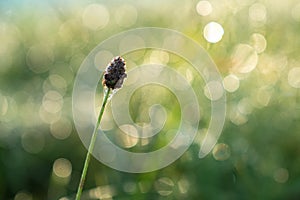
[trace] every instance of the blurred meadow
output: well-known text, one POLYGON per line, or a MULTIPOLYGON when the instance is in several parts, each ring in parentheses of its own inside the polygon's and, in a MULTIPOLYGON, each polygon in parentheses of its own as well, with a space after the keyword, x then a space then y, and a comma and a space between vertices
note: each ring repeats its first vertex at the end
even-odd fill
MULTIPOLYGON (((95 159, 91 160, 82 199, 239 199, 300 199, 300 17, 300 2, 296 0, 281 1, 277 0, 236 0, 138 1, 129 0, 123 1, 70 0, 64 1, 0 0, 0 199, 9 200, 74 199, 85 157, 86 150, 77 134, 73 120, 72 109, 72 90, 77 71, 89 52, 101 42, 113 35, 126 30, 139 27, 161 27, 177 30, 192 38, 206 50, 216 64, 222 76, 227 98, 226 120, 222 134, 212 152, 202 160, 198 158, 199 146, 210 120, 210 98, 203 79, 190 64, 180 57, 169 52, 152 49, 141 50, 122 55, 127 62, 128 69, 147 63, 157 63, 169 65, 184 76, 192 86, 198 89, 197 97, 200 103, 201 119, 199 126, 199 135, 187 151, 175 162, 164 168, 153 172, 138 174, 125 173, 109 168, 95 159)), ((165 88, 153 84, 138 89, 131 98, 130 113, 136 123, 149 122, 148 109, 154 104, 161 104, 165 109, 167 116, 165 126, 155 138, 145 142, 125 136, 116 129, 116 133, 108 137, 115 143, 128 151, 137 152, 155 151, 167 144, 180 120, 180 106, 174 95, 165 88)), ((108 105, 102 127, 115 130, 109 117, 110 109, 108 105)), ((142 38, 133 38, 120 44, 120 49, 137 42, 143 43, 142 38)), ((101 64, 102 57, 110 59, 115 56, 107 52, 95 58, 95 65, 101 64)), ((101 106, 102 94, 101 81, 99 76, 99 88, 95 107, 101 106)))

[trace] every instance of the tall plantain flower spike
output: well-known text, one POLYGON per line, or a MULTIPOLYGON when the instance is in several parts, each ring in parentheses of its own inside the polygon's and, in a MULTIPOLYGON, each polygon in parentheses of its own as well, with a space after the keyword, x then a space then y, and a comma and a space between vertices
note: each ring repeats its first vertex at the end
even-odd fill
POLYGON ((122 57, 118 56, 114 58, 113 58, 109 65, 107 67, 104 73, 102 84, 105 86, 114 90, 122 87, 124 79, 127 77, 127 74, 125 73, 126 69, 125 70, 126 65, 125 61, 122 57))

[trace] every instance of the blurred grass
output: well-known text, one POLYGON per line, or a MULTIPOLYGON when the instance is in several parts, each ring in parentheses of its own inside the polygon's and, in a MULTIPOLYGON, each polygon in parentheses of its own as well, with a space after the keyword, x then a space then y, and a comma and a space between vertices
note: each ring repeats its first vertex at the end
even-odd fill
MULTIPOLYGON (((218 149, 203 159, 198 158, 199 145, 196 141, 181 158, 168 167, 154 172, 142 174, 131 174, 119 172, 109 168, 93 159, 89 171, 85 187, 87 200, 97 196, 99 191, 114 199, 300 199, 300 173, 299 147, 300 139, 300 101, 299 85, 300 77, 291 78, 290 70, 300 67, 299 54, 300 56, 300 5, 298 1, 254 1, 250 0, 210 1, 213 11, 207 16, 201 16, 196 9, 198 1, 165 1, 161 2, 145 1, 28 1, 0 1, 0 199, 28 200, 43 199, 57 199, 64 196, 72 198, 75 194, 86 151, 77 135, 72 119, 71 98, 74 79, 77 71, 87 54, 99 43, 112 35, 131 28, 147 26, 163 27, 177 30, 191 37, 206 49, 218 67, 224 78, 233 73, 238 79, 239 85, 237 90, 227 93, 227 120, 219 142, 228 145, 231 156, 223 161, 217 159, 223 149, 218 149), (234 57, 237 44, 253 45, 250 37, 255 33, 261 34, 266 42, 266 47, 261 53, 257 53, 257 63, 250 73, 238 73, 234 67, 234 58, 244 64, 249 57, 234 57), (212 21, 216 21, 224 28, 224 34, 221 40, 214 44, 207 42, 203 32, 205 25, 212 21), (85 11, 91 3, 101 5, 102 13, 96 13, 100 21, 85 21, 85 11), (50 105, 45 101, 50 97, 50 105), (62 168, 55 168, 55 163, 62 168), (92 25, 98 26, 95 30, 92 25)), ((179 112, 175 97, 163 88, 158 90, 155 85, 138 89, 132 98, 131 110, 133 118, 141 122, 149 120, 144 117, 150 104, 161 102, 169 113, 166 130, 177 127, 179 112), (176 112, 171 112, 175 103, 176 112)), ((181 73, 192 74, 192 86, 201 88, 205 85, 203 81, 186 62, 170 54, 168 64, 181 73)), ((202 93, 197 97, 202 104, 203 114, 199 132, 204 132, 210 118, 209 100, 202 93)), ((140 65, 151 58, 151 50, 136 54, 133 52, 127 55, 128 64, 140 65)), ((153 140, 149 149, 157 149, 168 142, 162 133, 157 140, 153 140)), ((137 145, 132 151, 148 151, 137 145)))

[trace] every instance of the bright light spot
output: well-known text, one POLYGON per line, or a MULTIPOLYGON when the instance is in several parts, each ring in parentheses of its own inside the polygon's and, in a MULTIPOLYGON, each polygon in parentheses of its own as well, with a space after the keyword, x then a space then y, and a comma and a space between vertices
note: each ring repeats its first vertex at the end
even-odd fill
MULTIPOLYGON (((73 72, 77 72, 77 71, 79 68, 81 64, 84 60, 86 55, 81 52, 77 52, 79 53, 74 53, 71 58, 69 64, 68 62, 69 66, 68 69, 69 69, 73 72)), ((66 62, 65 64, 67 64, 66 62)), ((74 78, 73 76, 72 78, 74 78)), ((65 76, 64 77, 65 79, 65 76)))
POLYGON ((202 16, 206 16, 210 14, 212 11, 212 6, 210 2, 208 1, 199 1, 196 6, 197 13, 202 16))
POLYGON ((219 42, 222 38, 224 33, 223 27, 218 23, 214 22, 209 22, 205 27, 203 32, 206 40, 211 43, 215 43, 219 42))
POLYGON ((42 104, 44 109, 48 112, 51 113, 55 113, 59 112, 62 108, 63 104, 63 97, 58 92, 51 90, 53 91, 49 91, 44 95, 42 104))
POLYGON ((92 30, 102 29, 108 24, 109 20, 109 14, 108 10, 104 6, 97 4, 89 4, 85 9, 82 16, 82 21, 85 26, 92 30))
POLYGON ((56 160, 55 161, 53 165, 53 171, 55 175, 61 178, 67 178, 71 175, 72 169, 72 165, 70 161, 64 158, 60 158, 56 160))
POLYGON ((123 5, 115 9, 116 10, 115 15, 115 19, 117 24, 122 27, 129 27, 135 24, 135 23, 137 19, 137 12, 136 8, 130 5, 123 5))
POLYGON ((49 112, 45 110, 43 106, 40 106, 39 113, 39 115, 43 122, 48 123, 46 124, 50 124, 55 122, 59 120, 61 116, 61 111, 54 113, 49 112))
POLYGON ((62 95, 64 95, 66 93, 67 89, 67 82, 65 78, 57 74, 51 74, 43 83, 43 89, 44 93, 46 93, 54 90, 58 92, 62 95))
POLYGON ((54 123, 51 124, 50 127, 51 134, 57 139, 58 139, 62 140, 68 138, 72 131, 72 126, 70 121, 67 119, 63 118, 58 121, 54 123))
POLYGON ((104 69, 111 61, 114 56, 110 51, 102 50, 104 51, 99 51, 95 56, 94 63, 96 68, 99 69, 104 69))
POLYGON ((252 33, 251 40, 251 46, 255 49, 257 53, 261 53, 266 49, 267 43, 267 42, 264 36, 258 33, 254 33, 253 35, 252 33))
POLYGON ((174 185, 174 183, 171 179, 167 177, 163 177, 156 181, 154 185, 157 192, 162 196, 167 196, 171 194, 172 194, 174 185))
POLYGON ((300 88, 300 67, 295 67, 291 69, 290 70, 288 74, 288 82, 292 87, 296 88, 300 88))
POLYGON ((299 21, 300 21, 300 3, 297 4, 297 5, 292 8, 291 14, 294 19, 294 20, 299 21))
POLYGON ((43 45, 37 45, 30 47, 30 48, 27 53, 26 59, 29 69, 36 73, 42 73, 48 71, 52 64, 54 57, 52 50, 50 47, 51 46, 43 45))
POLYGON ((134 182, 126 182, 123 184, 123 188, 126 193, 130 193, 131 194, 136 192, 137 190, 137 184, 134 182))
POLYGON ((132 125, 128 124, 124 124, 126 125, 121 125, 119 128, 124 132, 118 132, 118 141, 122 147, 123 146, 125 148, 130 148, 134 146, 138 143, 139 140, 138 133, 137 129, 132 125))
POLYGON ((283 183, 287 182, 289 177, 289 173, 287 169, 283 168, 278 168, 280 169, 277 169, 274 173, 273 177, 275 181, 279 183, 283 183))
POLYGON ((29 153, 33 153, 34 154, 38 153, 43 150, 45 143, 45 139, 43 133, 37 132, 38 131, 35 131, 31 132, 27 132, 22 135, 22 137, 21 141, 23 149, 29 153))
POLYGON ((14 199, 15 200, 32 200, 33 199, 31 194, 27 192, 23 191, 18 192, 15 196, 14 199))
MULTIPOLYGON (((58 34, 62 40, 62 42, 65 42, 66 44, 70 44, 76 36, 77 37, 79 36, 76 34, 74 34, 74 30, 79 31, 78 28, 80 27, 81 29, 81 34, 85 34, 84 33, 80 25, 79 27, 78 25, 78 21, 74 19, 70 19, 61 24, 58 31, 58 34)), ((85 37, 85 40, 89 38, 87 37, 85 37)))
POLYGON ((207 98, 213 101, 217 100, 221 98, 224 92, 224 91, 223 87, 221 83, 217 81, 211 81, 207 83, 204 88, 204 93, 207 98))
POLYGON ((246 114, 246 115, 251 113, 253 109, 252 104, 251 106, 251 101, 247 98, 242 98, 244 99, 240 100, 237 107, 240 113, 245 114, 246 114))
POLYGON ((248 73, 252 71, 256 66, 258 62, 258 56, 256 51, 250 46, 246 44, 239 44, 235 49, 235 50, 232 56, 231 55, 232 65, 232 71, 238 73, 248 73))
POLYGON ((235 109, 231 111, 229 115, 230 121, 234 124, 238 126, 241 125, 245 124, 248 120, 247 116, 241 113, 240 113, 238 109, 235 109))
POLYGON ((56 74, 52 74, 49 76, 49 80, 52 86, 53 86, 60 91, 64 93, 66 92, 67 87, 67 83, 65 79, 61 76, 56 74))
MULTIPOLYGON (((140 143, 138 143, 142 146, 147 146, 149 144, 150 140, 149 138, 140 138, 140 143)), ((150 134, 149 133, 149 135, 150 135, 150 134)))
POLYGON ((105 186, 100 186, 96 188, 92 189, 91 189, 88 191, 87 191, 89 198, 87 199, 103 199, 110 200, 114 199, 112 197, 116 195, 116 191, 115 190, 112 186, 108 185, 103 185, 105 186))
POLYGON ((167 64, 169 61, 169 54, 165 51, 158 50, 154 50, 154 52, 153 50, 150 56, 150 63, 154 63, 167 64))
POLYGON ((179 191, 180 191, 180 193, 184 194, 188 192, 190 184, 189 183, 187 179, 183 178, 181 179, 177 182, 179 191))
POLYGON ((279 75, 281 75, 283 70, 285 69, 288 63, 288 61, 287 56, 278 54, 274 55, 269 55, 265 53, 259 56, 259 63, 257 67, 260 72, 260 73, 265 75, 265 79, 269 79, 270 81, 270 78, 274 80, 274 75, 278 77, 276 79, 280 78, 279 77, 279 75), (273 75, 273 79, 272 77, 273 75))
POLYGON ((212 154, 213 152, 213 158, 214 156, 215 160, 222 161, 227 160, 230 156, 231 154, 230 149, 228 145, 223 143, 218 143, 220 144, 216 144, 214 148, 212 154))
POLYGON ((268 105, 270 101, 272 93, 272 92, 267 89, 262 87, 263 88, 260 88, 257 92, 256 96, 257 102, 259 105, 264 107, 268 105))
POLYGON ((249 9, 249 16, 251 20, 258 22, 265 22, 266 20, 267 13, 266 9, 264 5, 260 3, 256 3, 252 5, 249 9))
POLYGON ((227 76, 223 79, 223 85, 226 91, 227 90, 229 92, 235 92, 239 87, 240 82, 238 78, 235 75, 231 74, 227 76))

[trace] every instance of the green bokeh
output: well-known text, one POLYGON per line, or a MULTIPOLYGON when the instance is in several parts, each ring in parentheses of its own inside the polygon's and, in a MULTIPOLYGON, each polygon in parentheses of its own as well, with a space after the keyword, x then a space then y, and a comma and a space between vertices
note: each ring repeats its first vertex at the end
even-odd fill
MULTIPOLYGON (((186 61, 173 54, 166 55, 149 49, 134 52, 124 55, 128 69, 155 60, 171 66, 189 80, 192 86, 198 89, 197 97, 200 103, 201 119, 199 126, 199 135, 193 144, 183 156, 168 167, 154 172, 142 174, 132 174, 116 171, 104 165, 94 158, 91 162, 83 194, 83 199, 252 199, 300 199, 300 74, 300 4, 298 0, 284 1, 248 0, 208 1, 212 9, 210 13, 198 1, 148 1, 51 1, 15 0, 0 2, 0 199, 28 200, 49 199, 73 199, 78 185, 86 151, 77 134, 72 117, 72 89, 77 70, 90 51, 102 41, 119 32, 133 28, 150 26, 168 28, 180 31, 193 39, 206 49, 216 64, 223 78, 233 77, 238 83, 224 85, 227 91, 227 111, 226 122, 219 143, 209 155, 202 159, 198 158, 199 146, 210 120, 210 100, 204 95, 205 82, 186 61), (211 22, 216 22, 224 28, 224 36, 216 43, 207 42, 204 27, 211 22), (256 67, 245 73, 240 73, 252 67, 256 67), (210 14, 203 17, 205 10, 210 14)), ((177 128, 180 117, 180 107, 174 95, 169 91, 156 85, 150 85, 138 89, 131 98, 130 111, 135 122, 144 123, 149 121, 148 110, 152 104, 161 103, 169 115, 163 131, 150 141, 140 141, 127 151, 143 152, 158 149, 165 145, 172 136, 168 130, 177 128)), ((110 136, 111 140, 118 144, 123 144, 118 137, 110 136)), ((99 89, 96 106, 101 104, 102 95, 99 89)))

